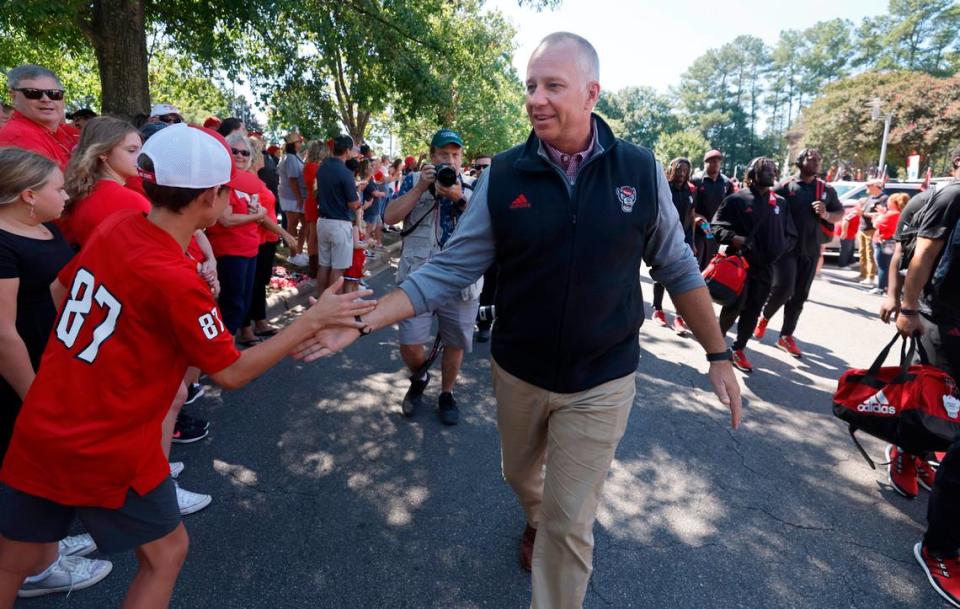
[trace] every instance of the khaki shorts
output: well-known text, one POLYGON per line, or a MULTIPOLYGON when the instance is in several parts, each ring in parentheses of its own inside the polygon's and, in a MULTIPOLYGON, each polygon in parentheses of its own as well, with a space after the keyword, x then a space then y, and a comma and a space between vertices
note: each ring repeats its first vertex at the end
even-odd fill
POLYGON ((353 250, 353 239, 352 226, 349 221, 328 219, 324 218, 317 221, 318 266, 331 268, 337 270, 346 270, 352 266, 353 250))
POLYGON ((461 349, 467 352, 471 352, 474 327, 479 304, 478 298, 464 301, 457 298, 439 308, 433 313, 428 312, 399 322, 399 341, 401 345, 417 345, 430 342, 432 334, 432 321, 434 313, 438 317, 439 325, 439 333, 445 346, 461 349))

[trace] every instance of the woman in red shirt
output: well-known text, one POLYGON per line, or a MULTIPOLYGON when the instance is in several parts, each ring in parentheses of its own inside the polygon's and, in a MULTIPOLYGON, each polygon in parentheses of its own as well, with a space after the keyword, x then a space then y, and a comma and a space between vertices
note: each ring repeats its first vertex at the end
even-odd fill
MULTIPOLYGON (((260 244, 260 233, 258 225, 266 216, 266 211, 259 203, 260 182, 257 178, 242 171, 238 171, 238 180, 243 188, 235 187, 231 189, 228 205, 216 223, 207 229, 207 235, 217 261, 217 275, 220 282, 221 292, 218 300, 225 326, 233 336, 243 327, 252 299, 257 256, 260 244)), ((231 148, 235 170, 244 170, 250 163, 250 150, 245 137, 239 134, 231 136, 227 143, 231 148)))
POLYGON ((122 210, 134 210, 149 214, 151 207, 149 201, 141 194, 124 186, 128 180, 137 176, 137 162, 142 146, 141 136, 131 123, 111 117, 99 117, 89 121, 82 134, 79 145, 67 168, 65 187, 70 200, 65 210, 61 225, 69 243, 82 247, 95 228, 110 215, 122 210))
POLYGON ((308 273, 309 277, 316 277, 318 269, 317 240, 318 203, 316 199, 315 190, 316 175, 320 165, 327 156, 327 149, 325 142, 317 140, 310 143, 307 150, 304 167, 304 179, 307 192, 307 196, 304 206, 304 223, 307 229, 308 273))
MULTIPOLYGON (((275 335, 279 329, 266 321, 266 289, 272 275, 277 246, 280 239, 284 240, 293 255, 297 253, 297 240, 277 223, 276 206, 276 198, 266 185, 256 177, 258 172, 263 166, 263 144, 255 138, 248 138, 246 142, 251 161, 246 164, 245 171, 251 174, 259 183, 260 188, 258 192, 259 202, 266 212, 266 216, 260 223, 259 229, 260 239, 250 308, 239 338, 240 345, 254 345, 260 338, 275 335)), ((241 151, 244 140, 232 136, 226 139, 231 147, 241 151)), ((237 157, 244 158, 242 154, 234 155, 235 161, 237 157)), ((242 164, 236 164, 237 169, 241 169, 242 164)))

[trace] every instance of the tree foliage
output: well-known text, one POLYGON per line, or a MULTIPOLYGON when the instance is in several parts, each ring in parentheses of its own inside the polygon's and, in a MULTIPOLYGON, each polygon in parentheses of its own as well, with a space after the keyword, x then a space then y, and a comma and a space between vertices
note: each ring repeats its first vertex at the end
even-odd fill
POLYGON ((661 136, 678 131, 680 127, 680 120, 673 114, 671 101, 667 96, 659 94, 651 87, 628 87, 614 92, 602 91, 595 110, 606 118, 617 135, 630 142, 653 149, 661 136))
POLYGON ((658 161, 665 166, 674 158, 685 157, 690 160, 693 168, 698 167, 704 155, 712 146, 697 129, 689 129, 682 131, 671 132, 660 137, 654 149, 655 155, 658 161))

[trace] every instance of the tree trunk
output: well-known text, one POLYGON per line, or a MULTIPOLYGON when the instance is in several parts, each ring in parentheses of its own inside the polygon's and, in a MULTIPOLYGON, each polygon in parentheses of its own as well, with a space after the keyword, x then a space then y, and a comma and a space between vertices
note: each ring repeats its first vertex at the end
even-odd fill
POLYGON ((102 113, 129 119, 140 113, 149 114, 150 106, 144 0, 97 0, 93 3, 92 18, 83 28, 94 49, 97 58, 102 90, 102 113))

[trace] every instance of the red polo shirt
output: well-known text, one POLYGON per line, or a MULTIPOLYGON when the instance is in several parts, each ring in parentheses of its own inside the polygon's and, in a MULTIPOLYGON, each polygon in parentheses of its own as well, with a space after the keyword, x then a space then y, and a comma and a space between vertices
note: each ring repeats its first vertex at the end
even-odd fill
POLYGON ((0 146, 17 147, 35 152, 57 163, 61 170, 65 170, 72 154, 78 143, 80 134, 79 130, 69 125, 61 124, 55 132, 27 118, 15 110, 10 119, 0 130, 0 146))
POLYGON ((0 475, 0 480, 15 489, 65 505, 119 508, 130 488, 142 496, 169 476, 169 466, 161 447, 161 426, 189 365, 211 374, 222 370, 240 358, 208 287, 196 271, 196 265, 173 238, 138 212, 117 212, 97 228, 82 251, 60 272, 59 281, 68 287, 68 295, 44 353, 39 372, 24 401, 0 475))

